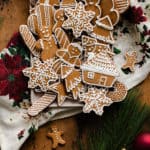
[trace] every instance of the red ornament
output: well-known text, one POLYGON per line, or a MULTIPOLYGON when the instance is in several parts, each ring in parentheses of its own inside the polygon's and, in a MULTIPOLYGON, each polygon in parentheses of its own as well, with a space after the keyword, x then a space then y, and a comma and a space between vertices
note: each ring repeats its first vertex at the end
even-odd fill
POLYGON ((142 134, 138 135, 136 139, 135 138, 134 147, 133 145, 134 149, 135 150, 150 150, 150 133, 140 133, 142 134))

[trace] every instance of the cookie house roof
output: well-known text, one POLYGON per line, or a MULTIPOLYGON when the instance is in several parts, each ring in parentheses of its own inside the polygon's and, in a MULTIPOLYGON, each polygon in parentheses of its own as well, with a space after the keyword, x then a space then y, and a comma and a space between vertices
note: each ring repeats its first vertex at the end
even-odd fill
POLYGON ((97 26, 102 27, 105 29, 109 30, 113 30, 113 26, 109 16, 104 16, 106 17, 100 18, 100 19, 96 21, 97 26))
POLYGON ((119 76, 119 73, 113 61, 107 53, 106 51, 102 51, 100 52, 95 56, 89 60, 86 61, 81 67, 82 70, 90 71, 99 73, 112 76, 119 76))

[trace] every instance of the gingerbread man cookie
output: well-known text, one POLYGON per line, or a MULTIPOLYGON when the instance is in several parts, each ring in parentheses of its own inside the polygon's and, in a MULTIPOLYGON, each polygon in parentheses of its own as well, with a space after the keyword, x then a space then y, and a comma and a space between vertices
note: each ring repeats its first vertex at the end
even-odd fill
POLYGON ((52 148, 55 149, 57 148, 59 144, 64 145, 66 143, 62 138, 62 136, 64 132, 62 131, 58 131, 57 127, 55 126, 53 126, 52 128, 51 126, 52 132, 49 132, 47 135, 48 137, 52 139, 53 143, 52 148))
POLYGON ((82 47, 81 49, 80 45, 74 43, 70 43, 72 44, 69 44, 68 49, 61 49, 56 52, 56 55, 65 63, 73 67, 75 66, 80 67, 81 63, 80 56, 82 51, 82 47))
POLYGON ((54 15, 55 23, 55 24, 53 28, 53 31, 54 33, 57 28, 61 28, 63 23, 65 20, 65 14, 64 9, 59 9, 57 10, 56 11, 54 15))
POLYGON ((101 17, 101 9, 99 4, 100 2, 100 0, 86 0, 86 3, 85 10, 90 11, 91 11, 95 12, 95 17, 93 19, 94 24, 96 20, 101 17))
POLYGON ((35 49, 39 52, 41 53, 40 56, 43 61, 54 57, 58 48, 57 45, 55 38, 52 34, 52 29, 54 24, 53 11, 53 7, 51 5, 47 4, 42 4, 40 3, 39 5, 35 6, 35 10, 34 14, 31 14, 28 19, 28 23, 29 29, 30 27, 32 32, 33 30, 33 33, 36 33, 39 39, 36 41, 35 45, 35 49))
POLYGON ((131 72, 134 72, 134 68, 137 61, 137 52, 135 51, 131 51, 133 52, 127 52, 125 56, 126 60, 126 62, 123 66, 122 69, 126 69, 129 68, 131 72))
POLYGON ((114 1, 115 0, 101 0, 100 2, 100 6, 102 10, 102 16, 101 17, 109 16, 110 19, 113 25, 116 25, 119 21, 120 15, 118 11, 116 10, 114 4, 115 6, 114 1))

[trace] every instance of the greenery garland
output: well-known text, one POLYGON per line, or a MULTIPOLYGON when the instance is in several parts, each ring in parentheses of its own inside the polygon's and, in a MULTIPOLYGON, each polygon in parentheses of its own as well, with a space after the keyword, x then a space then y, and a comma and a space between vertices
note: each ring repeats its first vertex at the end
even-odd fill
POLYGON ((142 106, 140 101, 139 98, 139 94, 137 94, 137 91, 133 90, 129 92, 129 93, 125 100, 122 102, 117 104, 113 104, 109 109, 105 111, 104 115, 100 118, 98 118, 92 115, 89 121, 88 122, 89 117, 82 119, 83 115, 78 119, 79 125, 80 128, 84 122, 88 127, 89 128, 85 131, 85 129, 81 128, 80 129, 80 134, 78 142, 79 150, 128 150, 132 149, 132 143, 137 135, 139 134, 142 128, 143 123, 150 113, 150 109, 148 106, 144 105, 142 106), (83 141, 84 138, 82 136, 83 132, 87 132, 86 133, 86 141, 83 141), (91 126, 90 124, 91 120, 92 122, 91 126), (92 127, 93 125, 94 123, 94 127, 92 127))

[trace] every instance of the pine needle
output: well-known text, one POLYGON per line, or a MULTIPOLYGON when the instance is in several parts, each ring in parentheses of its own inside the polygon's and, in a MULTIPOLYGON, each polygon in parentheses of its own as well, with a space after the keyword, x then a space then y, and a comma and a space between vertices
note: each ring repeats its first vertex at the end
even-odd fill
MULTIPOLYGON (((123 148, 130 149, 133 141, 136 136, 138 135, 142 128, 142 126, 145 120, 148 116, 150 112, 150 108, 146 105, 142 106, 139 99, 139 94, 136 93, 138 92, 134 90, 130 91, 128 95, 124 101, 120 103, 114 104, 110 107, 106 109, 104 114, 101 118, 96 120, 96 125, 93 130, 93 128, 88 128, 87 139, 86 144, 87 142, 87 146, 86 150, 120 150, 123 148)), ((85 145, 84 147, 81 140, 80 142, 80 150, 84 149, 85 145)))

